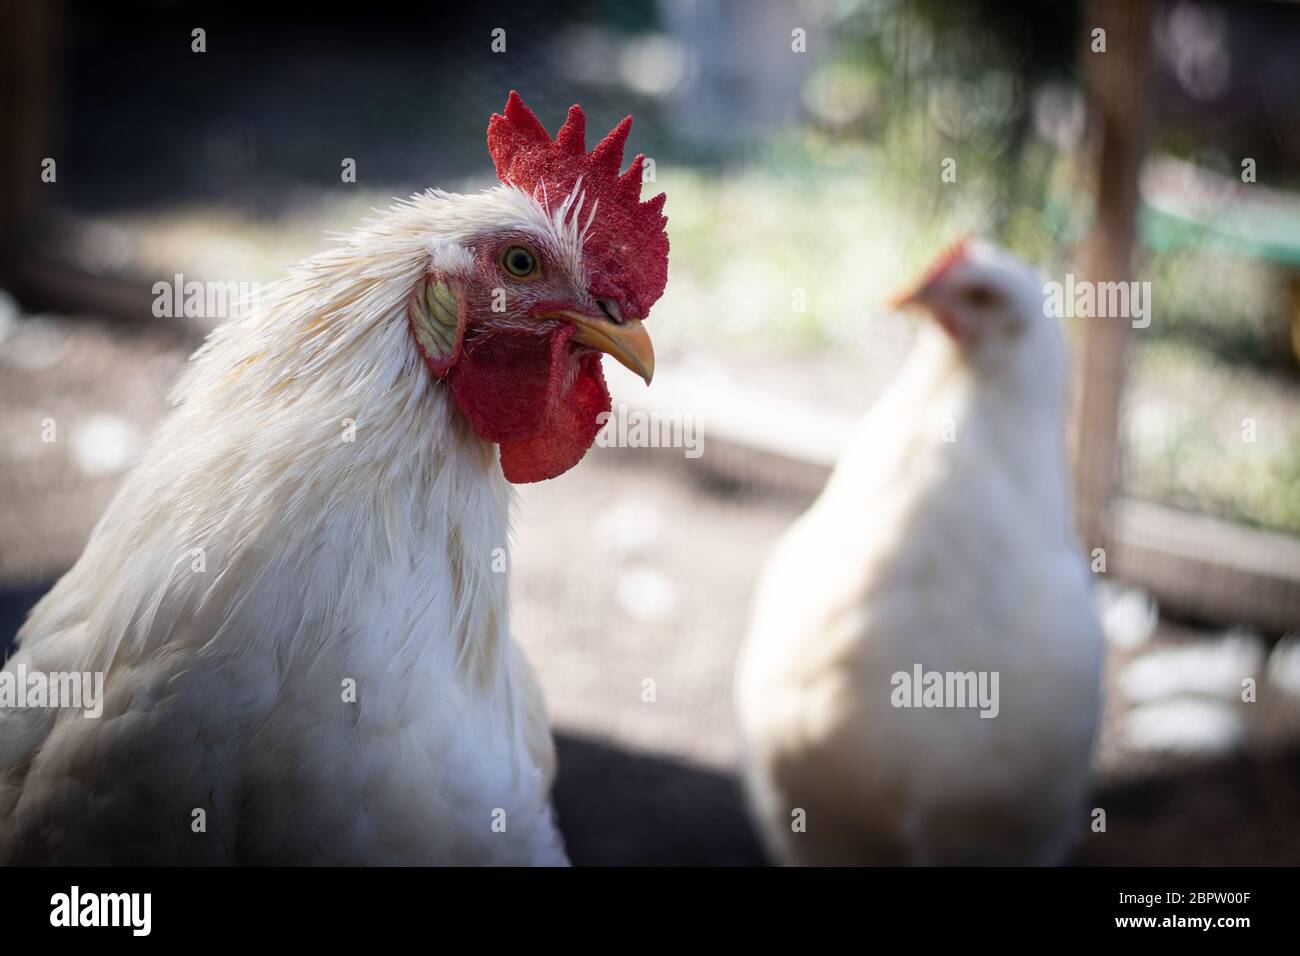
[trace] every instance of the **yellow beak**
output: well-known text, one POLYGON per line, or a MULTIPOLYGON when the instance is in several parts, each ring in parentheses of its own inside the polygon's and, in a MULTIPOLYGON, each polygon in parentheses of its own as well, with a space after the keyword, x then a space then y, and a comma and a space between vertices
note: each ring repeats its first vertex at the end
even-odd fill
POLYGON ((652 342, 645 330, 640 319, 626 319, 617 324, 604 317, 596 317, 572 310, 560 310, 547 315, 573 322, 577 328, 574 340, 611 356, 623 365, 643 378, 648 386, 653 378, 655 361, 652 342))

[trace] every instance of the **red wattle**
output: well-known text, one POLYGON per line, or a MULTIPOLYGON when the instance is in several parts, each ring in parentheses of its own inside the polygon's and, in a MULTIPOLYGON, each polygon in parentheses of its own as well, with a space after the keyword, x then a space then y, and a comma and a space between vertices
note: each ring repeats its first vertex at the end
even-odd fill
POLYGON ((566 323, 549 335, 495 332, 468 340, 448 378, 455 398, 480 438, 500 444, 504 477, 517 484, 554 478, 575 465, 587 451, 601 427, 596 416, 611 409, 610 397, 604 381, 599 354, 590 353, 575 361, 568 342, 577 329, 566 323))

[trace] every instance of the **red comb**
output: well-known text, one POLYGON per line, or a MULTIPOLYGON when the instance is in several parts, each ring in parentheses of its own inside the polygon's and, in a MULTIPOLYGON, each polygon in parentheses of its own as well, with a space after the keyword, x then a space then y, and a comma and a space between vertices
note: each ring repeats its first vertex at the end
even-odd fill
POLYGON ((891 306, 896 308, 909 304, 931 284, 936 281, 951 268, 966 259, 969 253, 971 241, 968 236, 951 244, 938 256, 921 278, 904 292, 898 294, 889 300, 891 306))
POLYGON ((583 220, 595 209, 584 255, 592 273, 591 290, 595 296, 615 298, 626 317, 643 318, 663 292, 667 277, 668 240, 664 228, 667 220, 662 211, 666 196, 662 193, 645 202, 640 201, 643 155, 638 153, 627 170, 620 175, 624 146, 633 121, 628 115, 588 153, 585 146, 585 115, 579 106, 573 105, 555 140, 514 90, 510 92, 503 114, 492 114, 487 131, 488 146, 500 181, 524 190, 550 205, 565 200, 581 176, 586 199, 582 212, 583 220))
POLYGON ((923 286, 939 278, 953 266, 961 262, 967 258, 971 241, 968 236, 953 243, 938 256, 919 284, 923 286))

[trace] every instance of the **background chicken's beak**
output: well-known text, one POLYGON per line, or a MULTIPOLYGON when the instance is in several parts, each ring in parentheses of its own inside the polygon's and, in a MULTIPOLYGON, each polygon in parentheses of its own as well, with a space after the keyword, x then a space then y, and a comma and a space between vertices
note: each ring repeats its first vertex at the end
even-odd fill
POLYGON ((553 315, 573 322, 578 328, 573 340, 610 355, 623 365, 643 378, 648 385, 653 377, 655 361, 652 342, 645 330, 640 319, 626 319, 619 323, 571 310, 560 310, 553 315))
POLYGON ((890 300, 890 306, 895 309, 912 308, 921 310, 938 324, 957 342, 963 342, 969 337, 970 329, 969 324, 960 313, 952 309, 945 294, 937 282, 931 279, 890 300))
POLYGON ((899 309, 911 306, 926 306, 928 301, 932 283, 922 283, 894 296, 887 302, 892 309, 899 309))

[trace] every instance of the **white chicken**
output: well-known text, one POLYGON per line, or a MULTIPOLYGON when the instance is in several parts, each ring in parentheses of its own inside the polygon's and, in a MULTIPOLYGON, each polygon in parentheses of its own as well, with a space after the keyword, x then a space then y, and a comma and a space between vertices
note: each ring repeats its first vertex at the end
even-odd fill
POLYGON ((11 674, 99 674, 103 681, 102 716, 50 705, 0 710, 0 863, 562 864, 567 860, 548 800, 555 756, 539 688, 510 634, 507 565, 510 482, 548 479, 575 465, 591 444, 610 405, 599 362, 607 353, 650 379, 654 355, 640 321, 663 290, 668 266, 662 195, 641 203, 641 156, 619 175, 630 117, 587 153, 582 110, 574 106, 555 141, 515 93, 488 127, 488 144, 502 185, 474 196, 430 191, 389 209, 265 293, 255 311, 218 329, 195 357, 176 391, 176 405, 95 529, 82 557, 30 614, 5 670, 11 674))
POLYGON ((759 580, 751 627, 738 664, 736 692, 745 780, 750 804, 771 857, 790 864, 1046 864, 1058 862, 1087 821, 1081 814, 1098 711, 1102 639, 1074 529, 1063 432, 1068 356, 1056 321, 1045 316, 1043 282, 1026 264, 994 246, 968 242, 947 253, 902 304, 920 307, 931 316, 898 380, 863 421, 817 502, 781 540, 759 580))

